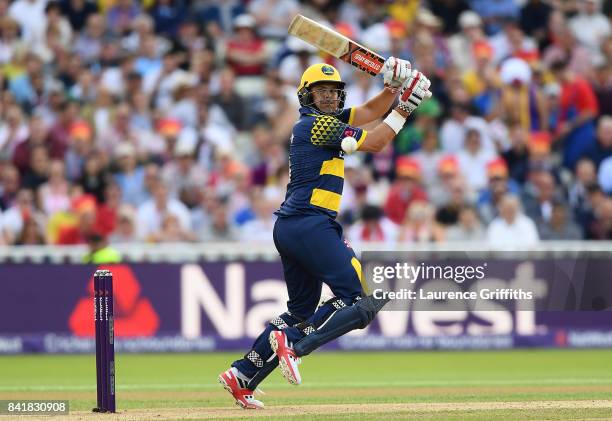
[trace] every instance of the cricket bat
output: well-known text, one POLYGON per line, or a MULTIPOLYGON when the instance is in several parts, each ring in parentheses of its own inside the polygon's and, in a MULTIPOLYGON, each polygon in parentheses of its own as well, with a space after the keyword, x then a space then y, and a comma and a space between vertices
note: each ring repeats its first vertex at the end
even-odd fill
POLYGON ((383 57, 339 33, 304 16, 298 14, 294 18, 289 26, 288 33, 302 40, 339 59, 344 61, 373 76, 379 74, 385 61, 383 57))

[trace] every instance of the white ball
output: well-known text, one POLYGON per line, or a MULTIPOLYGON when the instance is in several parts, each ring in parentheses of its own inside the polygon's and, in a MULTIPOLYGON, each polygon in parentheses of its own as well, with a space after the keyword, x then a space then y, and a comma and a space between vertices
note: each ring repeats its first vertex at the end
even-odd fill
POLYGON ((350 136, 347 136, 342 140, 341 145, 342 150, 347 154, 351 154, 357 150, 357 141, 354 137, 350 136))

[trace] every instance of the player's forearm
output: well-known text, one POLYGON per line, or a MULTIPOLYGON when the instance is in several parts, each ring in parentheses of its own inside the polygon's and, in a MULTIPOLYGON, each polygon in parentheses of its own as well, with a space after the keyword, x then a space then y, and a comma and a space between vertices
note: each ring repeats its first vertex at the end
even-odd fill
POLYGON ((384 88, 380 93, 356 109, 353 125, 360 126, 381 118, 389 109, 393 104, 397 94, 392 90, 388 88, 384 88))
POLYGON ((365 104, 371 113, 375 114, 375 119, 380 118, 390 109, 394 102, 397 95, 397 91, 387 87, 385 87, 379 94, 369 100, 365 104))
MULTIPOLYGON (((381 151, 396 137, 396 131, 386 122, 382 122, 373 130, 368 132, 365 139, 358 149, 359 151, 376 153, 381 151)), ((396 108, 395 111, 400 114, 403 119, 407 118, 408 114, 403 110, 396 108)))

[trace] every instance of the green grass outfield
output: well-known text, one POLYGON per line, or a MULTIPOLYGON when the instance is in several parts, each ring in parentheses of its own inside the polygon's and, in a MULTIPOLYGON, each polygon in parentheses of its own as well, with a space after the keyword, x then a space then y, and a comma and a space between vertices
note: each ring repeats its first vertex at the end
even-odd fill
POLYGON ((464 419, 473 420, 548 419, 612 419, 612 350, 517 350, 484 352, 425 352, 319 353, 305 358, 301 368, 303 384, 298 387, 287 385, 278 372, 273 373, 261 386, 267 394, 261 397, 267 407, 264 411, 243 411, 234 406, 230 396, 217 384, 216 376, 239 354, 227 353, 203 354, 139 354, 117 355, 117 405, 120 412, 118 416, 87 413, 95 404, 95 359, 93 355, 41 356, 0 356, 0 399, 69 399, 71 407, 71 415, 83 419, 211 419, 267 417, 278 419, 409 419, 430 420, 464 419))

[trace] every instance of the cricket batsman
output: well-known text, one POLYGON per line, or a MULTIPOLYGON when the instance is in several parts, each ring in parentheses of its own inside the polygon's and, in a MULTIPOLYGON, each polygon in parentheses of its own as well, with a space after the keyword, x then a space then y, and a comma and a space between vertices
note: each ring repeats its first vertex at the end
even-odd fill
POLYGON ((342 228, 336 220, 340 205, 344 178, 344 155, 355 151, 378 152, 384 149, 402 128, 406 119, 429 93, 430 81, 407 61, 391 57, 384 63, 382 71, 385 87, 379 94, 361 106, 343 109, 346 96, 345 85, 335 67, 324 63, 312 65, 303 73, 297 92, 300 104, 300 117, 293 128, 289 154, 290 178, 285 199, 276 214, 277 218, 273 232, 274 243, 281 257, 288 294, 287 311, 272 320, 242 359, 235 361, 228 370, 219 375, 219 381, 241 407, 247 409, 264 408, 263 402, 254 399, 254 391, 260 382, 279 365, 283 375, 290 384, 298 385, 302 382, 299 370, 300 359, 321 346, 355 329, 365 328, 387 301, 374 300, 362 278, 361 265, 351 247, 344 241, 342 228), (399 95, 398 104, 386 118, 368 133, 359 127, 383 117, 399 95), (319 306, 323 282, 330 287, 334 297, 319 306))

